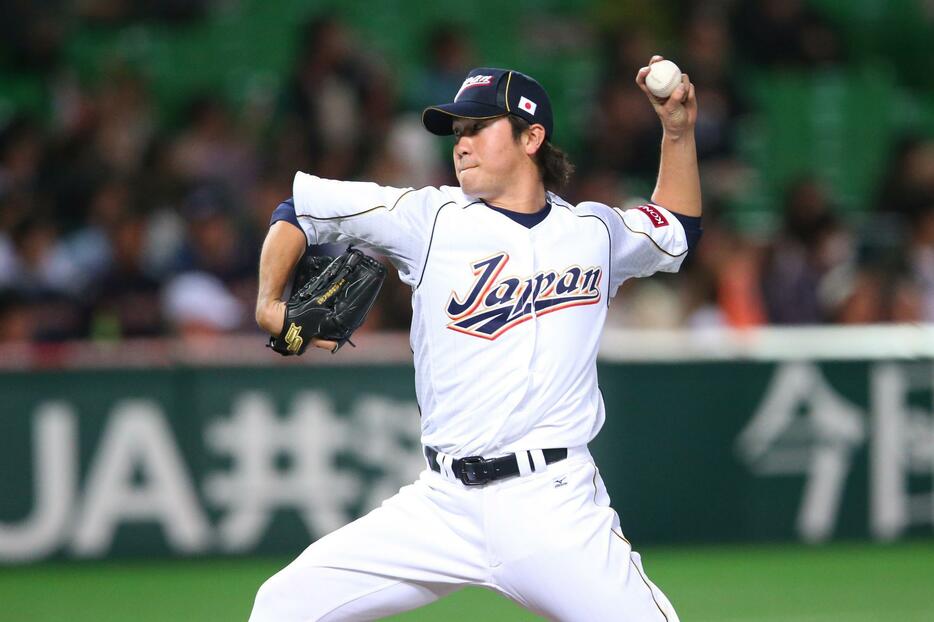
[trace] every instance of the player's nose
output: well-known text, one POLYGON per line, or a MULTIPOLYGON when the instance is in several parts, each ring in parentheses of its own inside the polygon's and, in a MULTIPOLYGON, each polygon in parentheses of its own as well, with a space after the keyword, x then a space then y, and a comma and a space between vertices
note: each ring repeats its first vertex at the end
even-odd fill
POLYGON ((471 149, 471 142, 469 137, 465 136, 460 136, 455 138, 455 142, 454 146, 455 154, 461 157, 470 153, 471 149))

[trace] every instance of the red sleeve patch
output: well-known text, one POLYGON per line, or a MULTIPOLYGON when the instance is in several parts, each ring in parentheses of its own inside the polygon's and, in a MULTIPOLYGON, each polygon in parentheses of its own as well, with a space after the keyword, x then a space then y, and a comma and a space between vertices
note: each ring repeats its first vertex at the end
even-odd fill
POLYGON ((653 206, 645 204, 646 205, 641 205, 636 208, 644 213, 648 216, 654 227, 661 227, 668 226, 669 224, 666 218, 653 206))

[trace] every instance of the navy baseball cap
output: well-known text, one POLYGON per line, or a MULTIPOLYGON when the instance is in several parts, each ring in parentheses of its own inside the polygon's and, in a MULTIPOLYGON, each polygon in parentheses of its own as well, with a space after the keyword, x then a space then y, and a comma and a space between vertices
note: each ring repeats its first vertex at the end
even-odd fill
POLYGON ((493 68, 476 68, 471 70, 451 103, 428 107, 423 112, 422 121, 428 131, 437 135, 452 135, 454 118, 487 119, 512 114, 532 124, 541 124, 545 129, 547 139, 551 139, 553 131, 552 107, 547 94, 542 86, 532 78, 517 71, 493 68))

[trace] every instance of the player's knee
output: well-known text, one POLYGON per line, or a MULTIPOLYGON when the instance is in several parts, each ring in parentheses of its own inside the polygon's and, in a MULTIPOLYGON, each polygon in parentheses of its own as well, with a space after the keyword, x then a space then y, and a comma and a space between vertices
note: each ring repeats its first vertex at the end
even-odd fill
POLYGON ((284 573, 280 572, 266 580, 260 587, 257 592, 249 622, 279 622, 304 621, 310 619, 299 608, 308 608, 308 601, 303 602, 302 594, 296 588, 284 573))
POLYGON ((328 571, 317 569, 306 569, 297 573, 293 567, 287 567, 265 581, 257 592, 249 622, 317 622, 328 618, 328 614, 335 608, 335 598, 339 602, 339 593, 329 590, 321 574, 328 571))
POLYGON ((274 582, 275 576, 266 580, 260 587, 256 594, 249 622, 263 622, 273 619, 272 607, 276 600, 275 594, 278 588, 274 582))

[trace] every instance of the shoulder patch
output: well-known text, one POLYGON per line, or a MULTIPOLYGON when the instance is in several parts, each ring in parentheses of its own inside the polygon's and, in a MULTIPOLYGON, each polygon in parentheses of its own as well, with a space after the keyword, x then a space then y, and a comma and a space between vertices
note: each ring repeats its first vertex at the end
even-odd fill
POLYGON ((662 213, 653 206, 648 204, 643 204, 636 208, 647 215, 652 223, 653 227, 664 227, 669 225, 669 223, 662 213))

